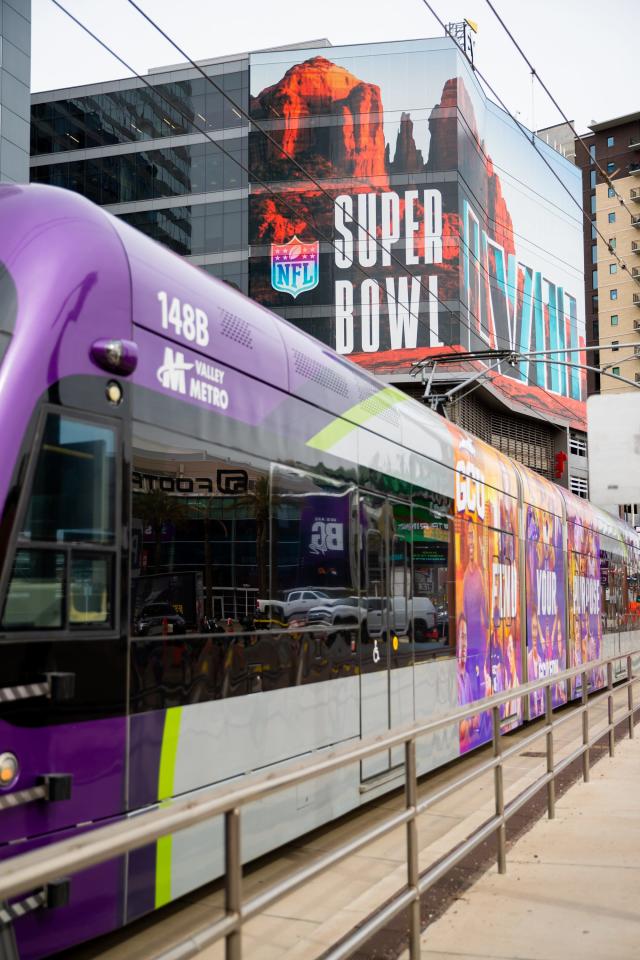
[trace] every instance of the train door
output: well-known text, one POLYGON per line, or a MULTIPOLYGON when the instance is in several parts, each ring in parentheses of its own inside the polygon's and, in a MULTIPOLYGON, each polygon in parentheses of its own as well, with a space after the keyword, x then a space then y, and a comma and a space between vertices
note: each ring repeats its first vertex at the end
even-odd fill
MULTIPOLYGON (((372 495, 363 495, 360 502, 362 538, 361 547, 361 597, 359 614, 360 624, 361 716, 361 733, 363 737, 378 733, 386 733, 390 726, 389 670, 389 609, 388 605, 389 589, 389 559, 387 545, 388 510, 386 500, 372 495)), ((390 756, 388 752, 383 752, 362 762, 361 775, 363 780, 382 774, 390 769, 390 756)))
MULTIPOLYGON (((34 430, 25 440, 25 469, 15 511, 7 510, 3 518, 4 566, 0 588, 0 639, 3 667, 0 694, 0 741, 3 754, 0 806, 0 858, 21 853, 29 844, 40 844, 83 822, 104 822, 123 813, 126 776, 126 644, 121 630, 120 577, 124 555, 121 518, 123 433, 119 416, 110 417, 102 383, 63 384, 60 391, 67 404, 44 404, 34 430)), ((120 865, 114 862, 96 867, 65 884, 58 906, 70 903, 75 916, 91 914, 97 933, 112 928, 119 907, 120 865), (104 895, 98 905, 94 892, 99 889, 104 895)), ((74 926, 57 911, 46 912, 39 896, 24 902, 24 913, 38 908, 39 922, 17 921, 16 933, 25 955, 33 953, 30 939, 35 932, 53 953, 71 944, 74 926)))
MULTIPOLYGON (((363 495, 360 502, 362 531, 361 554, 360 646, 361 692, 361 733, 363 737, 378 733, 383 735, 393 727, 413 719, 413 678, 410 672, 396 669, 412 664, 408 595, 409 575, 406 544, 397 534, 397 519, 404 506, 397 502, 371 495, 363 495)), ((385 773, 402 762, 402 754, 400 750, 382 753, 363 762, 361 766, 362 779, 367 780, 385 773)))

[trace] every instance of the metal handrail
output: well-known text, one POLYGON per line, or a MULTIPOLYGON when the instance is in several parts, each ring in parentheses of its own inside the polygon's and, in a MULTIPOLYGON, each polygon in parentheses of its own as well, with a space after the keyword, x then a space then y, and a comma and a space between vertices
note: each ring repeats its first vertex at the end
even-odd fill
POLYGON ((633 675, 632 658, 640 655, 640 649, 585 664, 480 700, 429 721, 407 725, 387 734, 365 738, 354 745, 342 745, 274 770, 246 776, 240 784, 203 790, 189 799, 171 801, 153 810, 5 861, 0 879, 0 903, 56 879, 112 859, 163 837, 222 815, 225 821, 225 916, 159 956, 157 960, 185 960, 225 937, 227 960, 242 960, 241 926, 277 900, 396 827, 406 824, 407 881, 391 900, 325 956, 334 960, 349 956, 402 910, 409 907, 410 959, 420 958, 420 896, 484 840, 497 832, 499 873, 506 872, 506 821, 546 785, 549 819, 555 816, 555 779, 568 765, 582 756, 584 781, 589 781, 589 750, 606 733, 610 756, 615 752, 614 726, 627 719, 629 736, 634 737, 634 685, 640 678, 633 675), (399 746, 404 746, 405 809, 399 811, 246 901, 242 899, 241 808, 269 795, 399 746), (443 859, 420 873, 418 866, 417 816, 456 790, 493 769, 495 813, 443 859), (418 802, 417 790, 416 740, 490 709, 492 716, 492 756, 418 802), (537 690, 545 690, 545 723, 525 738, 526 745, 546 736, 547 772, 505 805, 503 763, 524 746, 522 742, 502 750, 500 705, 525 698, 537 690), (582 714, 582 745, 558 763, 554 763, 553 729, 582 714), (553 717, 552 687, 578 677, 582 677, 582 701, 569 712, 553 717), (616 685, 616 691, 628 689, 627 709, 616 719, 614 715, 613 664, 626 659, 627 679, 616 685), (589 712, 595 702, 607 698, 607 725, 594 736, 589 735, 589 712), (605 666, 608 685, 588 698, 589 674, 605 666))

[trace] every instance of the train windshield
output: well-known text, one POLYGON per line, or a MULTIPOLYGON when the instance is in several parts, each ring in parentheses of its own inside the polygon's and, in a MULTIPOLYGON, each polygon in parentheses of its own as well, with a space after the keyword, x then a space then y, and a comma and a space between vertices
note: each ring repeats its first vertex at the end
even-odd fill
POLYGON ((30 492, 20 525, 12 571, 2 617, 4 629, 59 629, 111 623, 111 598, 114 568, 116 455, 115 430, 101 424, 86 422, 52 412, 47 415, 33 475, 30 492))

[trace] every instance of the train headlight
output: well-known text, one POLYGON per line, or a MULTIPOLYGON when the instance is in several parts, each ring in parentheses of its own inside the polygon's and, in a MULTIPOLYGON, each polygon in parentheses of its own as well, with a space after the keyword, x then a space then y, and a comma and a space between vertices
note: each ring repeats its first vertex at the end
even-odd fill
POLYGON ((6 789, 12 787, 18 779, 20 770, 17 758, 13 753, 5 752, 0 755, 0 789, 6 789))
POLYGON ((123 392, 121 387, 116 381, 112 380, 108 382, 105 390, 107 399, 110 403, 117 406, 121 403, 123 396, 123 392))

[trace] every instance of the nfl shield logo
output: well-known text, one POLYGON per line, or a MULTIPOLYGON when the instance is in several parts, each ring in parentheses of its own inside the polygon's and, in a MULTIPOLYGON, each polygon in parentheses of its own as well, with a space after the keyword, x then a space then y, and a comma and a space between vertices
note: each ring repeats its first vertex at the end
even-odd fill
POLYGON ((288 293, 295 298, 301 293, 314 289, 318 285, 319 277, 319 241, 308 243, 302 242, 295 235, 287 244, 271 244, 271 286, 276 290, 288 293))

